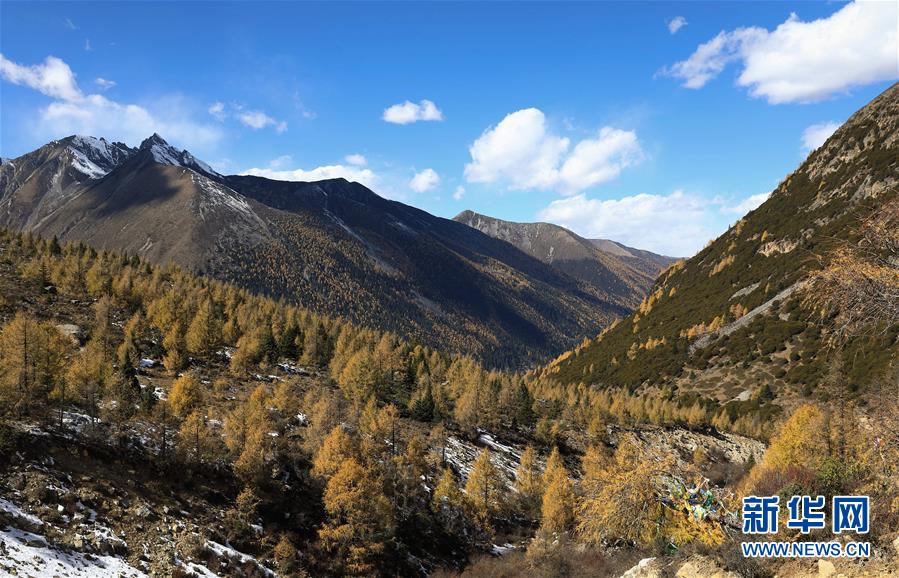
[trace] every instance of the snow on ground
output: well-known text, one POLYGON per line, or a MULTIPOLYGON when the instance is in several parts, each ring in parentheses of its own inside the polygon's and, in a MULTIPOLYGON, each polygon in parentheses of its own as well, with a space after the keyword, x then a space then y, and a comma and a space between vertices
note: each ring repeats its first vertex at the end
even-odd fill
POLYGON ((244 564, 250 562, 256 565, 266 576, 273 577, 277 577, 277 574, 263 565, 254 557, 239 551, 233 548, 208 539, 204 545, 218 556, 223 558, 237 560, 240 564, 244 564))
POLYGON ((0 511, 4 512, 13 518, 22 520, 33 526, 43 526, 44 522, 38 517, 26 512, 14 504, 4 499, 0 498, 0 511))
POLYGON ((65 552, 50 545, 43 536, 8 527, 0 531, 0 574, 31 578, 100 578, 104 577, 125 578, 145 578, 146 574, 135 568, 120 558, 112 556, 96 555, 87 555, 77 552, 65 552))
POLYGON ((72 411, 64 411, 62 420, 65 427, 80 434, 84 428, 92 424, 93 420, 90 416, 72 411))
POLYGON ((203 565, 193 562, 187 562, 175 559, 176 565, 197 576, 200 578, 220 578, 218 574, 216 574, 203 565))
POLYGON ((491 462, 506 475, 507 485, 512 487, 522 451, 512 446, 502 444, 496 441, 490 433, 480 431, 477 445, 453 436, 447 437, 446 450, 446 459, 451 468, 462 478, 463 482, 467 480, 474 462, 483 448, 489 448, 491 462))
POLYGON ((502 556, 511 552, 516 549, 515 544, 507 543, 502 545, 493 544, 491 550, 491 554, 495 556, 502 556))

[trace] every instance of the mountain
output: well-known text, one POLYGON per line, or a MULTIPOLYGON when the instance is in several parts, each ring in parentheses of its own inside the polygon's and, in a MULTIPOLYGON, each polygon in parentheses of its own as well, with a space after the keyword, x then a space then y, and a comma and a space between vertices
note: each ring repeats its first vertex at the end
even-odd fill
POLYGON ((252 176, 223 176, 189 153, 170 146, 155 134, 137 148, 90 137, 70 136, 0 165, 0 226, 139 255, 158 263, 174 262, 196 271, 305 306, 314 311, 343 316, 359 324, 389 330, 449 351, 468 352, 493 366, 537 365, 625 314, 636 304, 635 294, 646 278, 614 262, 616 274, 587 275, 588 262, 576 276, 471 227, 380 197, 362 185, 339 179, 308 183, 275 181, 252 176))
POLYGON ((899 303, 895 298, 899 264, 899 85, 894 85, 856 113, 773 191, 767 201, 690 259, 676 263, 665 270, 638 310, 591 342, 560 356, 539 373, 558 382, 668 391, 688 399, 702 399, 731 405, 737 417, 740 411, 759 408, 759 390, 777 397, 777 404, 788 406, 813 394, 832 380, 834 371, 846 377, 854 392, 860 392, 880 378, 899 352, 899 303))
POLYGON ((211 178, 218 174, 189 154, 171 147, 155 134, 134 150, 120 143, 110 144, 102 139, 75 136, 51 143, 0 168, 0 186, 3 192, 0 198, 0 224, 8 228, 30 230, 44 235, 79 240, 101 249, 114 249, 143 256, 160 263, 172 261, 194 269, 202 269, 215 262, 221 268, 230 262, 228 251, 238 243, 257 243, 269 234, 267 226, 246 200, 211 178))
POLYGON ((520 223, 505 221, 466 210, 456 216, 454 220, 470 226, 492 237, 508 242, 535 258, 574 278, 588 284, 596 294, 632 309, 636 308, 652 286, 659 272, 672 263, 675 259, 631 248, 609 240, 588 240, 562 227, 547 223, 520 223))

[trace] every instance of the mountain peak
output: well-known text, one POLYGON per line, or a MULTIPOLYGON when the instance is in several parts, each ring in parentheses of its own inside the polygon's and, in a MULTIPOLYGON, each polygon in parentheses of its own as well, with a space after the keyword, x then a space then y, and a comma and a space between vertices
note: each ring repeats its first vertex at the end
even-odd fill
POLYGON ((135 150, 120 142, 109 142, 103 138, 98 138, 91 136, 73 135, 61 141, 67 144, 67 149, 72 158, 72 167, 84 175, 91 179, 101 178, 135 154, 135 150))
POLYGON ((153 162, 165 165, 178 166, 188 168, 207 176, 219 177, 220 175, 204 162, 198 159, 186 150, 180 150, 168 144, 158 133, 155 133, 142 142, 139 148, 140 151, 146 151, 152 158, 153 162))
POLYGON ((140 150, 145 150, 150 149, 155 146, 170 147, 170 146, 159 134, 154 132, 151 136, 145 139, 140 145, 140 150))

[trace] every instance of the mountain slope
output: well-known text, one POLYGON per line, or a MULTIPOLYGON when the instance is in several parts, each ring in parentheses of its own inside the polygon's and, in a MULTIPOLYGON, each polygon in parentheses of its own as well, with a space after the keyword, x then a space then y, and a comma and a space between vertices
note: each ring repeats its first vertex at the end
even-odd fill
POLYGON ((7 207, 2 222, 5 227, 30 230, 46 236, 81 240, 99 249, 114 249, 140 255, 161 263, 172 261, 199 270, 228 258, 229 247, 236 243, 255 243, 268 235, 267 226, 243 198, 210 178, 214 173, 191 156, 166 145, 157 134, 136 149, 116 148, 118 154, 97 160, 85 170, 80 169, 90 157, 86 154, 99 140, 73 136, 38 150, 37 158, 27 155, 9 164, 18 168, 5 185, 1 207, 7 207))
POLYGON ((468 225, 492 237, 506 241, 532 256, 566 274, 590 285, 597 295, 633 309, 648 292, 659 272, 675 259, 635 249, 607 240, 587 240, 562 227, 547 223, 518 223, 501 220, 469 211, 463 211, 453 219, 468 225))
POLYGON ((143 256, 158 263, 171 262, 332 315, 342 315, 361 324, 393 331, 448 350, 468 352, 494 366, 517 366, 538 364, 628 312, 636 302, 629 285, 627 296, 570 275, 506 243, 461 224, 380 197, 363 186, 340 179, 311 183, 279 182, 257 177, 222 176, 187 152, 176 150, 155 134, 135 149, 85 137, 68 137, 0 166, 0 225, 143 256))
MULTIPOLYGON (((650 296, 641 305, 638 311, 585 347, 565 353, 541 372, 545 376, 566 383, 584 382, 606 386, 636 388, 653 385, 720 401, 749 402, 754 391, 765 383, 786 399, 810 395, 836 366, 859 388, 878 378, 897 351, 898 324, 893 319, 881 318, 878 330, 839 341, 830 322, 842 313, 827 306, 828 295, 815 285, 816 273, 831 264, 839 251, 861 247, 862 230, 874 224, 895 235, 895 222, 886 216, 899 214, 896 186, 899 181, 899 85, 894 85, 850 118, 833 136, 775 189, 768 200, 691 259, 674 265, 661 275, 650 296)), ((898 276, 899 254, 882 256, 895 270, 885 276, 898 276)), ((852 306, 857 310, 865 304, 863 299, 852 306)))

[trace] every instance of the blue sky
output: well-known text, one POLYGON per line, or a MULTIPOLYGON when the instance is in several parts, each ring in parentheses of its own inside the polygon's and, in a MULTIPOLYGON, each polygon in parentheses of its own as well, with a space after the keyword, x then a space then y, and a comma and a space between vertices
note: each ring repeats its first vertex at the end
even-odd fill
POLYGON ((13 158, 55 138, 78 132, 136 144, 154 131, 226 173, 253 172, 280 178, 307 179, 341 175, 365 182, 379 193, 448 218, 467 208, 512 221, 551 220, 586 236, 611 238, 635 246, 678 256, 692 254, 758 202, 834 128, 897 79, 897 5, 796 2, 708 3, 410 3, 155 3, 5 2, 0 3, 0 155, 13 158))

